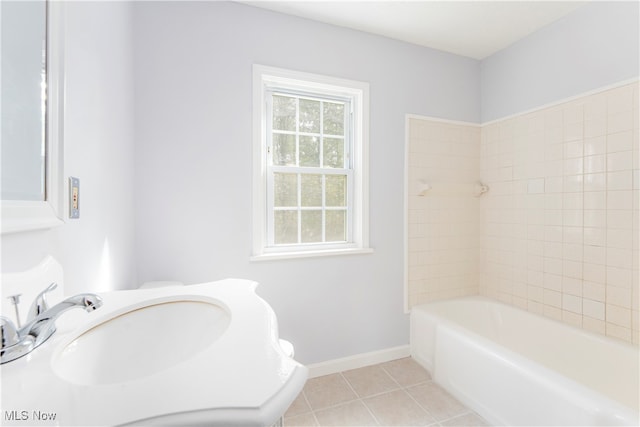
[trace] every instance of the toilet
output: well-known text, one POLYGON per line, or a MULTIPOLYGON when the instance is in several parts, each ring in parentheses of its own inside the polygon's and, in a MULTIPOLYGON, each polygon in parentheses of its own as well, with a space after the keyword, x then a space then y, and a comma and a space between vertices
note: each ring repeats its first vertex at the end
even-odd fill
MULTIPOLYGON (((184 283, 177 281, 148 281, 139 286, 139 289, 148 289, 168 287, 177 286, 184 286, 184 283)), ((283 339, 279 339, 279 343, 282 350, 288 357, 293 358, 294 356, 294 348, 291 342, 283 339)))
POLYGON ((292 343, 288 341, 283 339, 279 339, 279 343, 282 350, 288 357, 293 358, 294 356, 294 348, 292 343))

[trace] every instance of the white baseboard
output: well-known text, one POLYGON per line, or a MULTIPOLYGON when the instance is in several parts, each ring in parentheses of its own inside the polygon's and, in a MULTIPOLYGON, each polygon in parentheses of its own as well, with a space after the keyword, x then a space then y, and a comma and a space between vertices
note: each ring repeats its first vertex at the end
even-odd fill
POLYGON ((408 344, 402 346, 394 347, 367 353, 358 354, 346 357, 313 364, 307 366, 309 370, 309 378, 313 378, 349 370, 377 364, 410 356, 410 348, 408 344))

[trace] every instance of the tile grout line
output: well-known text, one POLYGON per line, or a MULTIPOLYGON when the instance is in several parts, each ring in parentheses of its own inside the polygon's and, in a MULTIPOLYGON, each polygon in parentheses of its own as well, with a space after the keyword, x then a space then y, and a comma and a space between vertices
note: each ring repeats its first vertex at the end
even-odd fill
POLYGON ((377 426, 381 426, 382 425, 375 415, 364 401, 362 397, 357 393, 351 384, 343 373, 345 371, 341 371, 340 374, 343 379, 344 379, 348 386, 358 398, 357 400, 359 400, 369 413, 371 415, 377 426))
POLYGON ((381 365, 381 369, 400 387, 400 390, 403 390, 418 406, 420 408, 426 412, 435 422, 428 425, 439 424, 438 420, 433 415, 433 414, 421 405, 407 390, 409 387, 413 387, 433 381, 429 373, 429 380, 408 386, 404 386, 398 382, 394 376, 381 365))
MULTIPOLYGON (((434 423, 430 424, 431 425, 436 424, 440 425, 440 421, 426 408, 422 406, 412 394, 408 392, 407 388, 408 390, 408 386, 405 390, 406 394, 422 409, 434 420, 434 423)), ((415 387, 418 385, 414 385, 410 387, 415 387)), ((425 383, 420 383, 423 384, 427 384, 425 383)))
POLYGON ((431 378, 431 374, 429 374, 429 380, 410 385, 405 387, 401 384, 382 366, 380 367, 397 383, 401 390, 404 390, 409 396, 418 406, 420 408, 428 414, 435 422, 428 425, 433 425, 435 424, 440 425, 440 422, 433 415, 430 411, 419 403, 407 390, 410 387, 416 387, 423 384, 427 384, 429 382, 433 382, 433 379, 431 378))
MULTIPOLYGON (((370 395, 364 397, 360 397, 355 391, 350 384, 348 384, 350 388, 355 392, 356 398, 347 400, 345 401, 328 406, 316 409, 313 409, 309 403, 309 410, 295 415, 293 416, 303 415, 311 413, 315 414, 316 412, 328 410, 337 408, 353 402, 360 401, 369 409, 364 400, 365 399, 382 396, 389 393, 399 391, 406 391, 408 387, 404 387, 400 385, 396 382, 398 384, 398 388, 396 388, 382 392, 370 395)), ((427 384, 433 380, 428 380, 414 384, 409 387, 413 387, 427 384)), ((432 416, 432 414, 420 405, 418 404, 421 408, 425 410, 428 414, 432 416)), ((379 422, 374 415, 374 419, 379 423, 379 422)), ((308 401, 305 394, 305 399, 308 403, 308 401)), ((413 397, 407 392, 410 396, 413 400, 413 397)), ((339 374, 343 374, 340 371, 339 374)), ((464 415, 464 413, 459 415, 464 415)))
POLYGON ((406 386, 402 386, 382 365, 381 367, 392 379, 399 387, 407 393, 412 400, 430 416, 432 417, 435 422, 429 425, 436 425, 441 426, 441 422, 445 422, 464 415, 475 412, 470 409, 464 404, 466 411, 460 414, 447 418, 443 420, 439 420, 426 408, 418 402, 408 390, 410 388, 416 387, 430 383, 436 384, 429 372, 429 380, 406 386))
POLYGON ((380 364, 380 367, 392 380, 401 390, 403 387, 396 379, 385 367, 380 364))
POLYGON ((404 386, 381 364, 378 365, 384 374, 391 379, 393 384, 395 384, 395 388, 366 396, 361 396, 356 391, 353 386, 344 373, 348 371, 341 371, 337 373, 351 391, 355 397, 351 399, 332 405, 315 410, 312 406, 303 388, 301 395, 309 410, 293 416, 299 416, 307 414, 311 414, 314 422, 317 426, 322 426, 317 416, 317 412, 335 408, 359 401, 366 409, 377 426, 384 426, 381 422, 375 415, 365 401, 365 399, 381 396, 394 392, 401 391, 408 395, 411 400, 430 417, 432 418, 433 422, 427 425, 433 427, 437 426, 442 427, 443 423, 471 414, 479 417, 479 415, 469 408, 464 405, 465 411, 439 421, 427 408, 420 404, 416 398, 409 392, 409 389, 435 382, 430 375, 428 380, 404 386))
MULTIPOLYGON (((342 376, 342 372, 339 372, 331 374, 325 375, 326 376, 339 375, 347 384, 355 396, 355 398, 351 398, 337 403, 326 406, 321 407, 316 409, 310 403, 303 388, 303 392, 305 399, 308 405, 311 410, 303 413, 323 411, 327 409, 330 409, 338 407, 348 403, 351 403, 359 399, 358 395, 353 389, 344 376, 342 376)), ((322 377, 317 377, 320 378, 322 377)))
POLYGON ((302 391, 302 392, 304 400, 310 409, 310 413, 312 416, 316 425, 318 426, 322 426, 321 425, 319 421, 316 416, 315 412, 312 407, 307 397, 305 392, 304 391, 304 387, 302 391))
POLYGON ((484 418, 480 417, 478 414, 471 410, 467 408, 468 409, 466 412, 447 418, 437 422, 439 423, 439 424, 453 420, 457 418, 465 416, 470 414, 475 415, 483 419, 484 421, 484 418))

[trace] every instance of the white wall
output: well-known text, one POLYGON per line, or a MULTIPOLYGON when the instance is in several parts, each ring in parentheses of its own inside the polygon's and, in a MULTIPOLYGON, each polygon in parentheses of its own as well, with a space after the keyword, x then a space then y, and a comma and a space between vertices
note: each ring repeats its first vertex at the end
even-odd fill
POLYGON ((481 61, 481 110, 483 123, 539 107, 628 79, 637 78, 640 74, 640 4, 636 1, 594 1, 491 56, 481 61))
POLYGON ((135 270, 133 230, 133 86, 131 32, 131 6, 127 3, 70 2, 65 4, 66 14, 66 80, 65 155, 64 176, 77 176, 81 181, 81 219, 67 220, 66 224, 53 230, 2 235, 2 272, 19 271, 35 265, 50 253, 64 265, 66 293, 71 294, 84 291, 113 289, 131 287, 135 282, 135 270))
POLYGON ((403 312, 403 184, 405 112, 476 122, 479 118, 478 61, 234 3, 208 2, 141 2, 134 5, 136 108, 136 214, 137 258, 140 281, 174 279, 191 283, 237 276, 260 281, 259 293, 272 305, 278 315, 282 336, 294 342, 298 359, 306 364, 408 343, 408 318, 403 312), (251 263, 251 99, 252 67, 255 63, 369 82, 371 93, 370 186, 370 238, 375 254, 339 257, 251 263))

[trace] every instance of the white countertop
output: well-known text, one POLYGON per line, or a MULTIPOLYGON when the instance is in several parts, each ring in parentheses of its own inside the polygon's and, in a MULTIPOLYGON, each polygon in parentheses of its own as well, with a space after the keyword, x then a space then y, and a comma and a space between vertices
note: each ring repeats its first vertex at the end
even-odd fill
MULTIPOLYGON (((75 309, 65 313, 57 321, 58 330, 49 340, 25 357, 0 366, 2 386, 2 425, 134 425, 157 424, 249 426, 270 425, 278 420, 302 389, 307 377, 307 368, 285 355, 279 345, 277 319, 271 307, 254 293, 257 283, 238 279, 227 280, 188 286, 101 293, 104 305, 91 314, 75 309), (120 314, 154 303, 168 302, 177 298, 212 302, 224 306, 232 316, 229 326, 214 343, 186 361, 154 374, 122 383, 93 385, 73 384, 59 377, 52 368, 51 361, 58 351, 84 332, 120 314), (37 421, 42 414, 55 415, 55 420, 37 421)), ((104 351, 119 351, 115 348, 104 351)))

